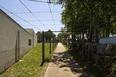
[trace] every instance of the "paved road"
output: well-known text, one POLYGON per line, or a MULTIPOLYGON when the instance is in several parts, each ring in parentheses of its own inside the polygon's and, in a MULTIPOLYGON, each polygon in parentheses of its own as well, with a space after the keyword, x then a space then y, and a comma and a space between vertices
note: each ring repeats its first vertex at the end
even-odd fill
POLYGON ((75 60, 73 60, 72 56, 68 53, 61 43, 58 43, 57 47, 53 55, 52 61, 49 63, 48 67, 44 76, 45 77, 89 77, 87 75, 78 64, 78 63, 75 62, 75 60))

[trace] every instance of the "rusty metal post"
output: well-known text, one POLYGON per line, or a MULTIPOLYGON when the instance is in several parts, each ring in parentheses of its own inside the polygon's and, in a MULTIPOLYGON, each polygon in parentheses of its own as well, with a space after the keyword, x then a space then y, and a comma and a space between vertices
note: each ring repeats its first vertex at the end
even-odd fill
POLYGON ((50 55, 51 53, 51 37, 50 39, 50 55))
POLYGON ((42 33, 42 66, 44 62, 44 53, 45 55, 44 50, 44 30, 42 33))
POLYGON ((53 38, 53 51, 54 49, 54 36, 53 38))

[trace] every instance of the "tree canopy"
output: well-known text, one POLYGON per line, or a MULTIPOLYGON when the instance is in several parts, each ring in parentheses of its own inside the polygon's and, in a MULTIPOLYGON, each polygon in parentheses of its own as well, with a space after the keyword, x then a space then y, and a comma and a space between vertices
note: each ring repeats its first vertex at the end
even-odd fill
MULTIPOLYGON (((49 41, 50 41, 50 39, 56 36, 51 30, 46 31, 48 32, 44 32, 44 37, 46 42, 49 41)), ((37 32, 36 36, 37 34, 37 38, 38 42, 41 42, 42 40, 42 32, 37 32)))
POLYGON ((75 34, 73 35, 79 34, 83 33, 82 32, 87 35, 87 38, 91 43, 92 39, 96 39, 96 42, 98 42, 98 39, 102 37, 108 37, 110 33, 112 34, 116 33, 116 22, 115 24, 116 20, 116 1, 114 0, 55 0, 58 4, 62 4, 63 8, 65 8, 61 15, 62 17, 62 24, 66 24, 65 25, 67 31, 71 31, 75 34))

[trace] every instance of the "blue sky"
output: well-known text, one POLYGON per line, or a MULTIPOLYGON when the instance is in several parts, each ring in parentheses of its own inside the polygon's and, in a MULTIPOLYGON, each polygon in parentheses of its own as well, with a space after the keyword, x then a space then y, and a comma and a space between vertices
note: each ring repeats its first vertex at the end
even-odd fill
MULTIPOLYGON (((61 14, 63 10, 61 7, 63 6, 61 5, 59 5, 49 4, 52 12, 52 14, 51 16, 50 10, 48 4, 48 3, 44 3, 32 1, 26 0, 21 0, 21 2, 18 0, 0 0, 0 6, 1 6, 7 9, 7 10, 6 10, 0 7, 5 13, 6 13, 14 20, 24 28, 30 28, 34 29, 35 32, 40 31, 46 31, 50 29, 53 31, 59 31, 61 27, 64 27, 64 25, 62 25, 61 20, 61 14), (21 3, 22 1, 24 5, 38 18, 38 20, 30 13, 29 12, 21 3), (27 22, 25 22, 19 18, 14 15, 10 13, 11 12, 12 12, 23 19, 27 21, 27 22), (10 12, 7 11, 8 9, 10 12), (38 21, 39 19, 40 21, 40 22, 38 21), (32 24, 29 24, 30 22, 32 24), (52 17, 53 14, 53 19, 52 17), (29 23, 27 23, 28 21, 29 23), (35 26, 32 26, 33 25, 35 26)), ((45 1, 47 2, 47 0, 39 0, 41 1, 45 1)), ((55 34, 57 34, 56 32, 55 34)))

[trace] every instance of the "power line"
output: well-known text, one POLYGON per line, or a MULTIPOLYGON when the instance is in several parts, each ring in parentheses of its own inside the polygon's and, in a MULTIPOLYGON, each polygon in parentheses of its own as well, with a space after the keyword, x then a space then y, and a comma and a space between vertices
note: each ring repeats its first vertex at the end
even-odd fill
MULTIPOLYGON (((48 11, 40 11, 34 12, 30 11, 33 13, 51 13, 48 11)), ((19 14, 27 14, 31 12, 14 12, 12 13, 19 14)), ((52 11, 52 13, 58 13, 63 11, 52 11)))
POLYGON ((0 7, 4 9, 15 16, 19 18, 25 22, 36 28, 40 30, 39 28, 34 26, 34 25, 20 17, 7 9, 1 6, 0 7))
POLYGON ((32 1, 44 3, 53 3, 51 4, 55 3, 57 2, 50 2, 42 1, 38 0, 40 1, 36 0, 30 0, 28 1, 32 1))
POLYGON ((56 29, 55 22, 53 16, 50 5, 48 3, 49 8, 53 21, 55 27, 56 29))
MULTIPOLYGON (((74 3, 72 4, 76 3, 71 1, 72 2, 63 2, 62 0, 62 4, 61 2, 50 2, 42 1, 38 0, 40 1, 36 0, 30 0, 28 1, 33 1, 43 3, 47 3, 51 4, 49 3, 55 4, 59 4, 60 3, 63 5, 67 3, 69 4, 70 3, 74 3)), ((104 2, 101 0, 97 2, 90 2, 86 1, 88 3, 89 3, 93 4, 97 6, 98 5, 102 2, 104 2)), ((113 1, 105 1, 105 2, 109 3, 113 2, 114 4, 112 5, 115 5, 114 1, 115 3, 115 0, 113 1)), ((83 3, 84 1, 80 1, 82 2, 77 2, 79 3, 83 3)))
POLYGON ((27 8, 29 7, 25 7, 27 6, 20 0, 19 0, 22 5, 35 17, 41 24, 43 24, 44 27, 47 28, 37 17, 32 13, 34 12, 30 12, 32 11, 27 8))
MULTIPOLYGON (((36 22, 38 20, 26 20, 31 22, 35 21, 36 22)), ((42 21, 46 21, 44 22, 50 21, 54 21, 52 20, 39 20, 42 21)), ((23 22, 24 21, 18 20, 15 21, 23 22)), ((56 21, 62 21, 60 20, 53 20, 56 21)))

